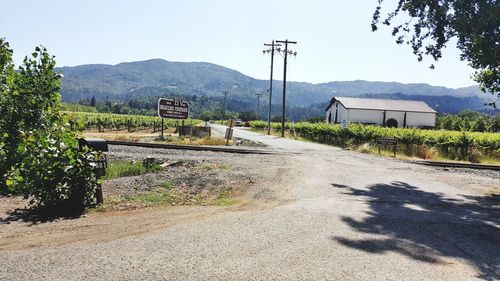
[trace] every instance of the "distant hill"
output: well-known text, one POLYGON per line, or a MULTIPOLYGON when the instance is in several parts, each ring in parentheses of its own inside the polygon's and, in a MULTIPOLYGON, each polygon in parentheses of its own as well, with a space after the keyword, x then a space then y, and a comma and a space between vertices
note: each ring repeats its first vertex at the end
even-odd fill
MULTIPOLYGON (((268 81, 255 79, 232 69, 209 63, 199 62, 171 62, 159 59, 122 63, 115 65, 109 65, 97 64, 58 68, 64 75, 61 88, 63 101, 70 102, 75 102, 95 96, 97 100, 112 100, 123 101, 141 97, 182 95, 187 96, 220 96, 222 91, 228 90, 232 95, 248 99, 255 99, 255 93, 265 93, 268 88, 268 81)), ((483 106, 485 101, 492 97, 480 92, 477 86, 455 89, 433 86, 426 84, 406 84, 394 82, 373 82, 358 80, 356 81, 341 81, 316 84, 300 82, 288 82, 287 87, 287 102, 289 106, 300 107, 306 107, 317 104, 326 104, 334 95, 343 96, 359 96, 374 95, 378 97, 393 98, 424 99, 434 108, 438 99, 441 105, 448 95, 454 98, 454 105, 447 112, 454 113, 467 108, 472 108, 487 111, 491 109, 483 106)), ((275 81, 273 90, 275 94, 273 99, 273 103, 279 103, 281 99, 281 81, 275 81)))

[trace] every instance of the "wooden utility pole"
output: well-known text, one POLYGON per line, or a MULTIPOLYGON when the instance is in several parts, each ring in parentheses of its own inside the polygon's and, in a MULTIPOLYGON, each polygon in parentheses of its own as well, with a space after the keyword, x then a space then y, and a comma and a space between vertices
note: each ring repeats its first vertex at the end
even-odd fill
POLYGON ((223 111, 222 123, 221 123, 222 125, 226 117, 226 102, 227 96, 229 93, 229 91, 222 91, 222 94, 224 94, 224 98, 223 111))
POLYGON ((263 53, 271 53, 271 62, 270 81, 270 85, 268 90, 269 92, 269 102, 268 123, 268 135, 270 135, 271 125, 271 120, 272 100, 272 94, 273 86, 272 88, 273 80, 273 68, 274 54, 275 50, 279 52, 280 50, 280 44, 276 44, 274 40, 273 40, 271 44, 264 44, 264 46, 270 47, 270 49, 264 50, 263 53))
POLYGON ((257 98, 257 117, 259 121, 260 119, 260 97, 264 94, 260 93, 258 93, 256 94, 257 98))
POLYGON ((285 44, 284 55, 284 72, 283 85, 282 106, 282 130, 281 137, 284 137, 285 127, 285 111, 286 91, 286 80, 287 62, 287 58, 288 54, 296 56, 297 52, 293 52, 289 50, 288 49, 288 44, 296 44, 297 42, 292 41, 288 41, 287 39, 284 41, 277 40, 276 42, 285 44))

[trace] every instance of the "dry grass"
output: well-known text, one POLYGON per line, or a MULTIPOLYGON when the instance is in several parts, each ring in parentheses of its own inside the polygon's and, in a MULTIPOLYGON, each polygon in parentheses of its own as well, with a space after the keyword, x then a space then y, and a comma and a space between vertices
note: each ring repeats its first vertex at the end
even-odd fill
MULTIPOLYGON (((85 131, 83 137, 94 138, 99 138, 114 141, 139 142, 149 142, 153 141, 157 143, 165 143, 183 145, 206 145, 217 146, 226 145, 226 140, 222 138, 205 137, 201 138, 192 137, 191 139, 188 137, 183 136, 179 137, 178 134, 173 134, 174 128, 169 129, 164 131, 164 141, 159 141, 156 139, 160 136, 160 132, 153 132, 149 129, 135 132, 129 132, 125 130, 98 132, 94 130, 85 131)), ((228 144, 232 144, 231 140, 228 144)))
POLYGON ((145 139, 150 139, 159 136, 160 133, 158 132, 153 133, 151 130, 146 130, 133 132, 129 132, 126 130, 112 131, 98 132, 93 130, 84 132, 84 137, 96 138, 100 138, 108 140, 118 141, 122 141, 137 142, 142 141, 145 139))
MULTIPOLYGON (((175 136, 167 136, 164 141, 155 140, 156 143, 164 143, 182 145, 196 145, 200 146, 204 145, 219 146, 226 145, 226 140, 222 138, 218 138, 210 137, 207 136, 202 138, 191 137, 191 138, 183 136, 179 137, 174 135, 175 136)), ((228 145, 232 144, 232 141, 229 141, 228 145)))
POLYGON ((436 148, 430 148, 426 146, 423 146, 416 148, 414 153, 416 157, 427 160, 434 160, 438 158, 439 154, 439 153, 436 148))
POLYGON ((367 153, 367 154, 371 153, 371 147, 370 143, 364 143, 364 144, 358 147, 356 151, 363 153, 367 153))

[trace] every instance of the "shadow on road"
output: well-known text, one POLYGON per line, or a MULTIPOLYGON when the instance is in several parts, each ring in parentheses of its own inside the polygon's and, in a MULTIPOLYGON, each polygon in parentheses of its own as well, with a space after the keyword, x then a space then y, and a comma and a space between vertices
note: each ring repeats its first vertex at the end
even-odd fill
POLYGON ((52 209, 33 206, 31 207, 22 207, 14 208, 0 212, 0 225, 4 224, 8 224, 12 222, 25 222, 31 225, 50 222, 58 220, 63 220, 80 218, 84 214, 84 210, 79 209, 67 208, 50 208, 52 209))
POLYGON ((461 196, 464 200, 448 198, 442 194, 427 192, 404 182, 393 182, 389 184, 375 184, 362 189, 355 188, 344 185, 332 184, 334 187, 342 189, 344 193, 353 196, 358 196, 368 201, 370 209, 367 213, 368 217, 359 221, 349 217, 342 217, 343 221, 358 232, 369 234, 380 234, 382 238, 374 239, 352 239, 341 237, 332 237, 333 240, 345 246, 376 254, 387 252, 395 252, 423 262, 432 263, 445 263, 443 257, 463 259, 475 266, 479 272, 478 277, 487 280, 497 280, 500 276, 500 215, 499 202, 490 197, 461 196))
POLYGON ((68 213, 62 214, 39 212, 38 210, 24 209, 17 209, 8 213, 7 218, 0 218, 0 224, 6 224, 17 221, 27 222, 31 225, 35 225, 37 224, 51 222, 59 220, 77 219, 82 216, 82 212, 76 213, 68 213))

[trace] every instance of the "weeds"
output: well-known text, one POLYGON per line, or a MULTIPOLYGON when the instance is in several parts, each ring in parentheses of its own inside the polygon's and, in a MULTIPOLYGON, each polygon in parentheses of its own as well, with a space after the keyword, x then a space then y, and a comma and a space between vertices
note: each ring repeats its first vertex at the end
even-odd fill
POLYGON ((151 165, 150 167, 146 167, 140 162, 130 163, 132 162, 118 161, 110 161, 106 170, 106 175, 103 179, 108 180, 123 177, 139 175, 157 171, 162 168, 157 164, 151 165))
POLYGON ((242 202, 242 200, 238 198, 234 198, 231 196, 232 191, 230 188, 226 188, 218 192, 217 197, 209 202, 210 205, 225 206, 230 206, 238 204, 242 202))
POLYGON ((165 192, 161 193, 155 192, 150 192, 150 193, 131 195, 124 198, 129 201, 141 203, 145 203, 147 205, 177 205, 183 202, 184 198, 183 194, 176 192, 165 192))
POLYGON ((419 158, 429 160, 433 160, 437 158, 439 154, 436 148, 428 147, 424 145, 423 146, 417 147, 415 150, 414 155, 419 158))
POLYGON ((168 180, 164 182, 161 184, 161 188, 162 187, 167 190, 172 190, 170 189, 174 188, 174 183, 171 181, 168 180))

